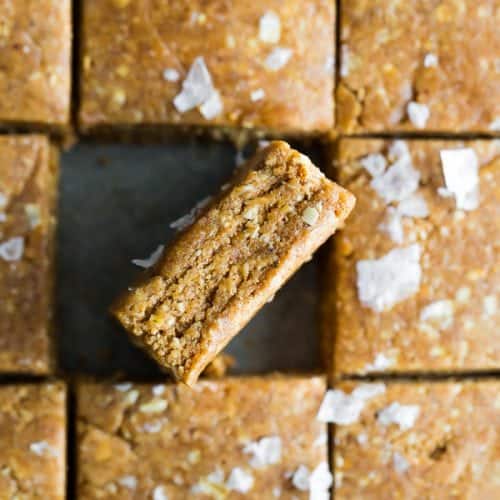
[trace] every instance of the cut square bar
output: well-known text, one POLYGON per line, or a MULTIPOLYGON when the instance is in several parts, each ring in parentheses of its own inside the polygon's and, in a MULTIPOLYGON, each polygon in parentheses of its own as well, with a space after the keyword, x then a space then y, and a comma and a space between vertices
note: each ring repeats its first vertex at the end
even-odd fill
POLYGON ((192 389, 182 385, 154 385, 123 383, 115 385, 80 384, 77 396, 78 472, 77 491, 79 500, 99 498, 106 500, 127 498, 180 499, 186 498, 249 499, 309 499, 309 489, 317 489, 326 499, 332 479, 327 464, 327 427, 315 418, 326 387, 323 377, 275 376, 231 378, 214 381, 200 381, 192 389))

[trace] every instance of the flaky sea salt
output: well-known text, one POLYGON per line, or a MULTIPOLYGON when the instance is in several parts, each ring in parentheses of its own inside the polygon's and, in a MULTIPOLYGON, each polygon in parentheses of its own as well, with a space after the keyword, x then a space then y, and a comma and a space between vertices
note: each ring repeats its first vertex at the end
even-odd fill
POLYGON ((489 126, 489 130, 496 131, 500 131, 500 117, 497 117, 491 122, 489 126))
POLYGON ((425 199, 420 195, 415 193, 404 199, 398 204, 397 209, 398 213, 402 216, 419 218, 423 218, 428 217, 429 211, 425 199))
POLYGON ((163 486, 157 486, 153 491, 153 500, 169 500, 167 495, 166 488, 163 486))
POLYGON ((261 16, 259 23, 259 36, 260 40, 266 43, 278 43, 280 39, 281 33, 281 24, 279 16, 275 12, 271 11, 267 11, 264 15, 261 16))
POLYGON ((41 456, 53 456, 53 457, 57 456, 57 451, 52 447, 45 441, 37 441, 39 442, 34 442, 29 445, 30 451, 36 455, 41 456))
POLYGON ((231 472, 226 483, 226 485, 229 490, 236 491, 242 493, 246 493, 251 490, 254 484, 254 478, 250 473, 239 467, 234 467, 231 472))
POLYGON ((438 323, 441 328, 449 328, 453 324, 454 308, 453 301, 449 300, 438 300, 427 305, 420 311, 420 321, 425 322, 430 321, 434 323, 438 323))
POLYGON ((220 95, 214 87, 212 79, 203 57, 196 57, 182 85, 182 90, 174 99, 174 105, 181 114, 200 106, 200 111, 206 119, 212 119, 222 112, 223 107, 220 95))
POLYGON ((438 57, 438 56, 432 53, 427 53, 424 57, 424 62, 423 60, 424 67, 428 68, 431 67, 437 67, 439 62, 438 57))
POLYGON ((356 266, 357 272, 357 286, 359 299, 363 305, 379 312, 392 308, 397 303, 406 299, 418 291, 422 273, 420 263, 421 248, 419 244, 414 244, 407 247, 394 249, 379 259, 358 261, 356 266))
POLYGON ((0 244, 0 258, 8 262, 12 262, 19 261, 22 257, 24 253, 24 237, 13 237, 0 244))
POLYGON ((377 227, 381 230, 385 232, 390 236, 391 240, 398 244, 403 243, 404 239, 404 231, 402 222, 402 218, 400 214, 396 208, 392 207, 388 207, 383 222, 377 227))
POLYGON ((370 184, 372 188, 376 191, 378 195, 382 197, 387 204, 395 201, 401 201, 407 198, 417 190, 420 178, 420 173, 413 167, 410 155, 405 155, 398 158, 383 174, 373 178, 370 184))
POLYGON ((148 257, 144 259, 133 259, 132 262, 135 265, 142 268, 147 269, 153 266, 157 263, 160 258, 162 254, 164 249, 164 245, 159 245, 155 251, 148 257))
POLYGON ((212 198, 210 196, 204 198, 200 201, 191 209, 189 213, 170 223, 169 227, 178 231, 183 230, 193 224, 197 217, 200 213, 210 202, 212 198))
POLYGON ((316 492, 314 498, 318 498, 319 494, 327 493, 333 482, 333 477, 326 462, 321 462, 311 473, 308 467, 301 465, 297 468, 292 477, 292 485, 297 489, 301 491, 310 491, 311 493, 310 498, 313 498, 313 492, 316 492))
POLYGON ((251 92, 250 97, 252 102, 260 101, 260 100, 264 99, 265 95, 265 91, 261 88, 260 88, 251 92))
POLYGON ((349 48, 346 44, 342 44, 341 46, 340 59, 340 76, 342 77, 346 77, 349 75, 350 69, 350 53, 349 48))
POLYGON ((377 420, 381 425, 388 426, 392 424, 395 424, 399 426, 402 431, 407 430, 413 427, 420 413, 420 407, 416 405, 402 405, 398 402, 394 402, 380 411, 377 416, 377 420))
POLYGON ((163 77, 166 81, 173 82, 177 82, 180 78, 180 74, 176 69, 170 68, 168 68, 163 71, 163 77))
POLYGON ((479 204, 479 162, 476 154, 474 150, 470 148, 441 150, 440 154, 446 190, 455 196, 457 209, 469 210, 473 210, 477 208, 479 204))
POLYGON ((283 68, 289 61, 292 56, 293 52, 290 48, 277 47, 272 50, 270 54, 266 57, 265 62, 265 66, 271 71, 277 71, 283 68))
POLYGON ((398 452, 394 452, 393 457, 393 464, 395 469, 398 474, 403 474, 409 469, 410 465, 406 458, 398 452))
POLYGON ((386 370, 395 364, 395 360, 392 358, 388 358, 384 353, 380 353, 375 356, 373 363, 366 364, 365 369, 366 372, 381 372, 386 370))
POLYGON ((387 166, 387 160, 383 155, 378 153, 374 153, 363 157, 360 161, 361 165, 369 172, 372 177, 377 177, 383 174, 387 166))
POLYGON ((126 392, 130 390, 133 386, 133 384, 129 382, 122 382, 124 383, 115 384, 114 387, 117 390, 121 392, 126 392))
POLYGON ((244 453, 252 455, 249 462, 252 467, 256 468, 260 468, 277 463, 281 460, 282 444, 281 438, 277 436, 262 437, 259 441, 250 442, 246 444, 243 450, 244 453))
POLYGON ((129 475, 128 476, 124 476, 118 479, 117 482, 118 484, 131 490, 135 490, 137 486, 137 481, 136 477, 129 475))
POLYGON ((425 127, 428 120, 430 116, 430 111, 427 105, 421 103, 415 102, 410 102, 407 107, 407 111, 408 117, 410 121, 416 128, 421 129, 425 127))
POLYGON ((362 384, 356 388, 349 394, 344 393, 343 391, 338 389, 332 390, 328 390, 323 400, 317 415, 317 419, 322 422, 329 423, 334 423, 342 425, 347 425, 358 421, 360 415, 367 401, 372 398, 385 392, 385 384, 362 384))
POLYGON ((223 104, 221 99, 220 94, 217 90, 213 90, 210 96, 199 108, 200 112, 205 119, 210 120, 215 118, 222 113, 223 109, 223 104))

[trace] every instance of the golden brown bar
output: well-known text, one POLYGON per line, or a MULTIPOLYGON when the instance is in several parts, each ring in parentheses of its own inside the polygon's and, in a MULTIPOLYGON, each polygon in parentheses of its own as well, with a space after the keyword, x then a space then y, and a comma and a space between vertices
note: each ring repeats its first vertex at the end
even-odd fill
POLYGON ((335 248, 331 247, 322 303, 322 330, 326 347, 332 348, 333 375, 379 372, 463 372, 500 369, 500 259, 500 201, 500 148, 496 141, 440 141, 430 140, 390 141, 346 138, 339 143, 331 173, 357 197, 357 206, 348 225, 337 237, 335 248))
POLYGON ((54 248, 55 212, 56 208, 58 169, 57 153, 51 147, 46 137, 35 135, 0 136, 0 289, 2 299, 0 303, 0 373, 48 374, 53 368, 54 360, 51 338, 53 314, 54 248))
POLYGON ((325 391, 325 380, 320 377, 294 376, 268 376, 235 378, 198 382, 192 389, 182 385, 151 385, 124 383, 116 385, 80 384, 77 395, 78 471, 77 497, 81 500, 94 499, 151 498, 158 500, 183 498, 250 499, 308 499, 311 488, 326 496, 332 480, 327 463, 327 428, 315 418, 325 391))
POLYGON ((270 132, 276 134, 306 135, 330 131, 333 125, 334 35, 335 16, 333 0, 275 0, 229 3, 224 0, 179 0, 175 2, 141 2, 122 0, 87 0, 82 4, 81 103, 78 122, 83 132, 98 133, 104 131, 126 132, 135 131, 153 135, 184 126, 211 127, 212 133, 270 132))
POLYGON ((354 199, 348 192, 330 181, 304 156, 283 142, 274 142, 259 151, 239 172, 232 185, 228 187, 194 223, 177 238, 146 276, 119 299, 112 309, 113 314, 131 334, 133 339, 150 353, 161 365, 170 369, 177 379, 191 385, 207 365, 281 287, 284 283, 344 221, 353 207, 354 199))
POLYGON ((27 500, 43 499, 50 500, 62 500, 66 498, 66 389, 63 383, 43 383, 45 384, 9 385, 0 387, 0 499, 5 500, 20 499, 27 500))
POLYGON ((70 107, 72 35, 71 0, 16 0, 1 2, 0 10, 0 127, 28 127, 60 132, 69 125, 70 107))
POLYGON ((500 130, 500 67, 499 63, 500 43, 500 6, 497 0, 449 0, 416 2, 393 0, 341 0, 341 39, 339 84, 336 93, 338 129, 344 133, 365 133, 407 131, 438 132, 478 132, 498 135, 500 130))
POLYGON ((335 499, 340 500, 357 498, 370 499, 388 498, 393 499, 496 499, 500 494, 498 467, 500 460, 500 382, 496 380, 479 380, 464 382, 394 382, 383 384, 342 383, 326 397, 320 416, 336 423, 334 431, 335 436, 334 455, 335 499))

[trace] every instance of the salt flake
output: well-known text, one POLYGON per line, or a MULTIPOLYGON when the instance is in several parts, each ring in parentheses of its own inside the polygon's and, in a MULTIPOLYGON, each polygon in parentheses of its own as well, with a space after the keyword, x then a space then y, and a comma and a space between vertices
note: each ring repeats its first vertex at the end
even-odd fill
POLYGON ((473 210, 477 208, 479 204, 479 162, 476 154, 474 150, 470 148, 441 150, 440 154, 444 178, 447 190, 454 194, 457 208, 465 210, 473 210))
POLYGON ((283 68, 289 61, 293 53, 292 49, 280 47, 275 47, 267 57, 265 61, 265 65, 269 70, 273 71, 277 71, 283 68))
POLYGON ((220 94, 217 90, 213 90, 209 98, 200 106, 199 110, 203 117, 208 120, 212 120, 221 114, 223 110, 223 104, 221 99, 220 94))
POLYGON ((376 355, 373 363, 370 363, 365 366, 365 372, 380 372, 386 370, 392 366, 396 361, 392 358, 387 357, 384 353, 380 353, 376 355))
POLYGON ((247 454, 251 454, 252 456, 249 462, 252 467, 259 468, 278 463, 281 459, 282 445, 281 438, 277 436, 262 437, 259 441, 251 442, 244 447, 243 452, 247 454))
POLYGON ((407 198, 417 190, 420 178, 420 174, 413 166, 409 155, 399 157, 396 162, 389 167, 385 173, 372 179, 370 186, 383 198, 386 203, 390 203, 394 201, 401 201, 407 198))
POLYGON ((420 412, 420 407, 416 405, 402 405, 398 402, 394 402, 380 411, 377 416, 377 420, 381 425, 388 426, 391 424, 398 424, 401 430, 407 430, 413 427, 420 412))
POLYGON ((396 451, 393 455, 393 464, 395 469, 398 474, 403 474, 409 469, 410 465, 406 458, 404 456, 397 452, 396 451))
POLYGON ((19 261, 22 257, 24 253, 24 237, 14 237, 0 244, 0 258, 8 262, 12 262, 19 261))
POLYGON ((454 308, 453 301, 449 300, 441 300, 430 303, 421 310, 420 315, 420 321, 426 322, 427 321, 435 322, 440 324, 441 328, 447 328, 451 326, 453 322, 454 308))
POLYGON ((421 195, 417 194, 413 194, 400 202, 397 208, 398 213, 402 216, 421 218, 428 217, 429 213, 426 201, 421 195))
POLYGON ((47 455, 55 457, 58 455, 57 451, 45 441, 37 441, 39 442, 34 442, 30 444, 29 448, 31 452, 39 456, 47 456, 47 455))
POLYGON ((200 201, 191 209, 189 213, 170 223, 169 227, 178 231, 183 230, 193 224, 197 217, 200 213, 211 201, 212 197, 205 197, 200 201))
POLYGON ((122 486, 132 490, 135 490, 137 486, 137 481, 136 477, 129 475, 128 476, 124 476, 118 479, 117 482, 122 486))
POLYGON ((180 74, 176 69, 172 68, 168 68, 163 71, 163 77, 166 81, 173 82, 177 82, 180 78, 180 74))
POLYGON ((375 154, 371 154, 364 157, 360 160, 361 165, 369 172, 372 177, 377 177, 383 174, 386 168, 387 164, 386 158, 382 154, 376 153, 375 154))
POLYGON ((392 250, 380 259, 362 260, 357 263, 357 285, 359 299, 363 305, 379 312, 392 308, 395 304, 408 298, 418 290, 422 274, 420 264, 421 249, 419 244, 414 244, 407 247, 392 250))
POLYGON ((316 492, 319 494, 323 493, 327 493, 333 482, 333 477, 329 469, 327 462, 321 462, 312 472, 309 479, 309 486, 311 492, 316 492))
POLYGON ((260 101, 260 100, 264 99, 265 95, 265 91, 261 88, 260 88, 251 92, 250 97, 252 102, 260 101))
POLYGON ((227 481, 226 485, 228 489, 242 493, 246 493, 251 490, 254 484, 254 478, 250 473, 239 467, 232 468, 232 470, 227 481))
POLYGON ((148 257, 144 259, 132 259, 132 263, 137 266, 146 269, 150 268, 156 264, 160 258, 162 254, 164 249, 164 245, 159 245, 155 251, 148 257))
POLYGON ((259 25, 259 36, 260 40, 266 43, 278 43, 280 39, 281 33, 281 24, 279 16, 273 11, 268 11, 260 18, 259 25))
POLYGON ((410 102, 407 107, 407 111, 408 117, 410 121, 415 127, 420 129, 424 128, 430 116, 430 111, 427 105, 421 103, 415 102, 410 102))
POLYGON ((164 486, 158 486, 154 489, 153 494, 153 500, 168 500, 168 496, 166 492, 166 490, 164 486))
POLYGON ((432 53, 429 53, 425 55, 424 60, 424 67, 428 68, 431 67, 437 67, 439 62, 438 56, 432 53))
POLYGON ((325 423, 334 423, 342 425, 347 425, 358 421, 360 415, 367 401, 372 398, 385 392, 385 384, 362 384, 353 390, 349 395, 338 389, 332 390, 328 390, 323 400, 317 415, 318 420, 325 423))

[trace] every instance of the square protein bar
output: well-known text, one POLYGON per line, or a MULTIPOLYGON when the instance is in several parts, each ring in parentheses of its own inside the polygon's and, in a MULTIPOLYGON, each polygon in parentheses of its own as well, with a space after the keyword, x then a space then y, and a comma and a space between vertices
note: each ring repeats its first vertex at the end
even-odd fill
POLYGON ((112 312, 139 345, 143 347, 163 366, 169 369, 177 379, 192 384, 206 366, 281 287, 286 281, 344 221, 354 205, 354 196, 325 178, 307 157, 290 148, 287 143, 276 141, 261 150, 239 170, 234 180, 170 246, 163 255, 154 255, 156 263, 143 278, 114 304, 112 312))
POLYGON ((0 311, 0 373, 48 374, 53 367, 54 356, 51 339, 53 310, 54 254, 54 237, 58 171, 56 154, 45 137, 36 135, 19 135, 15 136, 0 136, 0 288, 1 292, 0 311))
POLYGON ((494 499, 500 496, 498 469, 500 461, 500 435, 498 423, 500 419, 500 382, 496 380, 457 382, 451 381, 441 382, 406 382, 381 384, 343 383, 335 390, 329 391, 320 413, 321 418, 335 423, 334 467, 335 499, 340 500, 357 498, 370 499, 483 499, 494 499))
POLYGON ((326 387, 322 377, 290 376, 268 376, 225 379, 199 382, 192 389, 182 385, 151 385, 124 383, 114 385, 80 384, 77 395, 78 471, 78 499, 83 500, 98 498, 107 500, 141 498, 158 500, 187 498, 198 499, 307 499, 311 490, 322 492, 325 499, 332 481, 327 462, 327 428, 316 417, 326 387))
POLYGON ((451 0, 415 2, 394 0, 341 0, 341 30, 340 73, 336 96, 338 129, 344 133, 363 133, 409 131, 436 132, 476 132, 498 134, 500 130, 500 32, 498 28, 500 17, 500 5, 498 0, 451 0))
POLYGON ((322 305, 322 329, 326 346, 332 351, 329 357, 334 366, 334 375, 379 372, 460 372, 500 369, 500 306, 500 202, 500 149, 497 141, 471 141, 465 142, 425 140, 395 141, 347 139, 339 142, 332 172, 357 198, 358 202, 349 224, 340 234, 330 252, 322 305))
POLYGON ((32 127, 60 131, 69 125, 70 106, 72 37, 71 0, 16 0, 1 2, 0 10, 0 127, 32 127))
POLYGON ((47 383, 43 384, 15 385, 0 386, 0 500, 20 499, 31 500, 39 499, 60 500, 66 499, 66 389, 62 383, 47 383))
POLYGON ((174 126, 211 127, 214 134, 230 131, 236 134, 254 129, 275 134, 301 135, 330 131, 333 125, 334 39, 334 0, 266 0, 228 2, 224 0, 179 0, 175 2, 139 2, 127 0, 87 0, 82 4, 81 103, 79 115, 80 129, 85 132, 113 131, 124 132, 135 131, 155 135, 174 126))

